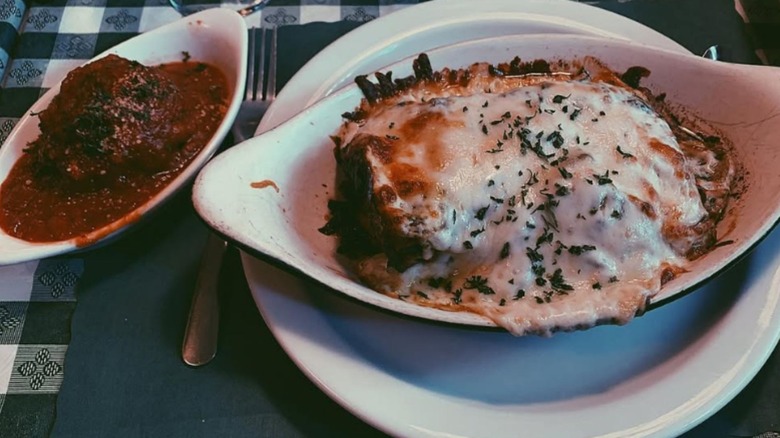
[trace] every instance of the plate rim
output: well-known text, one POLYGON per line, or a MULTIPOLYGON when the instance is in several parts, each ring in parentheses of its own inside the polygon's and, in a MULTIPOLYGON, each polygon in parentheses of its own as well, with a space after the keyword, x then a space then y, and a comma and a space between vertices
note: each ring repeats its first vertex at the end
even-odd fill
MULTIPOLYGON (((262 303, 262 292, 252 285, 251 275, 257 265, 263 266, 263 262, 256 259, 246 253, 242 253, 242 262, 250 289, 257 306, 272 333, 284 350, 309 379, 334 400, 347 410, 369 424, 389 433, 399 433, 403 431, 395 428, 391 425, 378 423, 376 418, 352 404, 340 395, 338 388, 319 378, 315 369, 304 363, 297 354, 289 333, 283 333, 283 329, 274 324, 272 312, 265 308, 262 303)), ((742 380, 733 385, 719 397, 712 397, 708 408, 693 418, 689 418, 685 421, 679 420, 675 423, 677 429, 664 431, 681 433, 695 426, 724 405, 743 389, 759 370, 760 366, 755 366, 742 375, 742 380)), ((296 89, 300 92, 300 82, 305 79, 306 70, 312 68, 311 65, 318 66, 323 63, 318 58, 324 53, 330 56, 339 48, 350 43, 349 39, 354 37, 355 30, 336 41, 305 65, 290 81, 295 87, 285 87, 289 89, 296 89)), ((277 100, 275 112, 273 107, 258 129, 262 131, 284 121, 283 112, 279 111, 287 100, 292 100, 293 95, 282 91, 277 100)), ((651 29, 613 13, 589 6, 561 0, 558 4, 576 5, 575 8, 586 8, 600 11, 606 16, 615 16, 628 21, 637 26, 643 27, 670 41, 670 46, 681 46, 651 29)), ((358 30, 372 26, 377 27, 381 23, 385 23, 400 19, 403 10, 361 26, 358 30), (399 17, 391 20, 386 17, 399 17)), ((496 5, 507 5, 505 0, 487 0, 485 4, 496 5)), ((774 348, 767 348, 759 365, 764 363, 774 348)), ((764 345, 776 344, 780 334, 775 330, 773 340, 764 345)), ((422 5, 404 9, 419 11, 422 5)), ((306 99, 307 106, 313 98, 306 99)), ((332 76, 326 80, 336 81, 332 76)), ((423 5, 429 5, 436 2, 431 2, 423 5)))

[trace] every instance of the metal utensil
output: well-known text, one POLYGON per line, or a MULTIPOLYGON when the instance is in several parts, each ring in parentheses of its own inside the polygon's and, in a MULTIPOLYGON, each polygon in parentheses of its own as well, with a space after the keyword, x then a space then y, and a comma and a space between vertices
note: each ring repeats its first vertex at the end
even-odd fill
MULTIPOLYGON (((247 5, 234 4, 233 7, 241 16, 245 17, 263 9, 269 4, 271 0, 255 0, 247 5), (235 8, 240 6, 240 8, 236 9, 235 8)), ((192 14, 217 5, 210 6, 198 5, 189 5, 181 0, 168 0, 171 7, 184 16, 192 14)), ((222 6, 230 6, 230 4, 226 4, 222 6)))
MULTIPOLYGON (((202 256, 182 345, 182 358, 185 363, 192 366, 201 366, 211 361, 216 355, 218 340, 220 309, 218 295, 218 280, 223 258, 227 248, 227 243, 215 234, 210 233, 202 256)), ((264 93, 262 89, 264 80, 266 29, 261 30, 260 47, 256 49, 257 29, 252 27, 249 34, 249 43, 248 66, 245 98, 233 126, 233 134, 236 142, 240 142, 252 136, 260 120, 276 96, 276 83, 277 29, 270 30, 270 51, 267 84, 264 93)))
POLYGON ((713 45, 708 48, 705 51, 702 55, 702 57, 713 60, 720 60, 721 56, 720 53, 720 49, 718 45, 713 45))
POLYGON ((259 0, 237 11, 240 15, 245 17, 249 15, 259 11, 266 7, 271 0, 259 0))

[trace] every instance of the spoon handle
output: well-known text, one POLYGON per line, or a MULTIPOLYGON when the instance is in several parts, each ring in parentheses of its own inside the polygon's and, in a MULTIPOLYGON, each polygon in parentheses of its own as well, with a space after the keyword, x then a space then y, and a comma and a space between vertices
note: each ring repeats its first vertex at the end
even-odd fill
POLYGON ((192 366, 203 366, 215 357, 218 343, 219 319, 218 280, 223 257, 227 247, 227 243, 215 234, 210 232, 203 255, 201 259, 189 316, 185 331, 182 348, 182 358, 185 363, 192 366))

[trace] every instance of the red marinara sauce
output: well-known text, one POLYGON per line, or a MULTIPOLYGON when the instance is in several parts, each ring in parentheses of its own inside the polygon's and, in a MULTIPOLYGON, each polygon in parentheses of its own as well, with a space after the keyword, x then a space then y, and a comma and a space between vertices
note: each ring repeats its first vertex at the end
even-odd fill
POLYGON ((60 91, 48 108, 39 114, 41 135, 29 145, 0 188, 0 226, 8 234, 27 241, 46 242, 82 237, 82 245, 99 236, 83 237, 94 231, 120 220, 115 228, 138 219, 139 214, 130 214, 158 193, 185 168, 209 141, 224 117, 227 108, 228 88, 224 74, 216 67, 202 63, 186 61, 149 67, 111 55, 72 71, 64 80, 60 91))

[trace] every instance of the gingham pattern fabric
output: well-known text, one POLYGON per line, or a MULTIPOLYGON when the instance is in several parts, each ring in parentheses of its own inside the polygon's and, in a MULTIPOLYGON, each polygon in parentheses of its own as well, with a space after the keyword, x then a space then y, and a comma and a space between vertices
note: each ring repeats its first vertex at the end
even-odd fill
POLYGON ((70 338, 70 319, 76 304, 75 291, 83 272, 82 260, 62 258, 18 264, 0 268, 0 436, 12 436, 20 432, 19 425, 28 423, 34 427, 47 427, 53 418, 56 397, 63 379, 64 359, 70 338))

